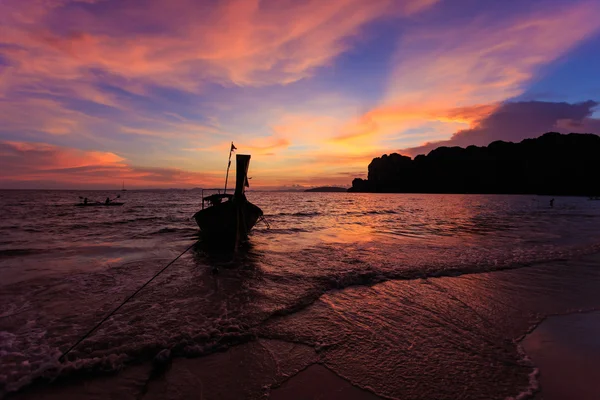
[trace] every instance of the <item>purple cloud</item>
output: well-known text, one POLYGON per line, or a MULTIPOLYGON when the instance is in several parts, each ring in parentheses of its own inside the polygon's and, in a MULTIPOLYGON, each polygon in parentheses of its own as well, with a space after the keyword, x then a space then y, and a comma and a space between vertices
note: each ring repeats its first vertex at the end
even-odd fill
POLYGON ((445 146, 449 147, 454 146, 465 147, 471 145, 485 146, 494 141, 499 140, 514 142, 519 142, 524 139, 537 137, 549 131, 557 131, 563 133, 600 133, 600 119, 591 118, 594 109, 599 103, 595 101, 589 100, 584 102, 572 104, 564 102, 548 102, 536 101, 504 103, 491 114, 478 122, 474 128, 458 131, 448 140, 427 143, 421 146, 405 149, 400 153, 413 155, 425 154, 438 147, 445 146))

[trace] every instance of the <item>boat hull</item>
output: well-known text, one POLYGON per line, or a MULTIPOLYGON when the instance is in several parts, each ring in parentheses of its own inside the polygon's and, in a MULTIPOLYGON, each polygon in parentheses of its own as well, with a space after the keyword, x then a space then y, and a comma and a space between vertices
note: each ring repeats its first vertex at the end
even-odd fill
POLYGON ((263 213, 259 207, 247 201, 237 201, 233 200, 218 204, 199 211, 193 216, 200 230, 200 234, 203 240, 227 243, 233 243, 247 240, 249 233, 263 213))

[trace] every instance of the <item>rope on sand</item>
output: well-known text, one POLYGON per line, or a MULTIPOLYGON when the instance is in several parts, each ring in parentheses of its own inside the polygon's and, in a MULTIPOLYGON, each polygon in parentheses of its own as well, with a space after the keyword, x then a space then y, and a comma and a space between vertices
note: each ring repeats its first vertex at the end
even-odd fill
POLYGON ((59 361, 63 361, 65 356, 70 352, 78 345, 89 336, 98 328, 112 316, 124 305, 157 277, 182 256, 195 246, 197 242, 195 242, 187 248, 158 272, 138 289, 121 303, 121 304, 110 313, 101 321, 83 336, 73 345, 59 357, 59 361))

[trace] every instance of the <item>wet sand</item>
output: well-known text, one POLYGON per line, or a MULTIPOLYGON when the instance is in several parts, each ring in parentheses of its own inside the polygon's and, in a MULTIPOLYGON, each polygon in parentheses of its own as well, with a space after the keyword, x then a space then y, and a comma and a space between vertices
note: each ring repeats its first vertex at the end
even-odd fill
POLYGON ((534 363, 540 370, 539 380, 542 390, 540 397, 546 400, 575 399, 582 400, 594 400, 600 398, 600 312, 570 314, 561 316, 552 316, 543 321, 536 329, 523 340, 523 347, 534 363))
POLYGON ((17 399, 220 399, 260 398, 291 399, 343 398, 348 399, 400 398, 405 399, 487 399, 526 398, 536 395, 536 399, 592 398, 598 392, 600 349, 600 313, 581 313, 600 309, 600 254, 574 260, 560 261, 517 269, 458 276, 384 282, 367 287, 351 287, 326 293, 314 303, 292 314, 275 317, 261 325, 254 333, 255 339, 220 352, 197 358, 174 358, 166 371, 154 375, 151 363, 127 367, 118 374, 44 384, 36 384, 10 397, 17 399), (364 324, 364 314, 377 319, 377 331, 364 324))

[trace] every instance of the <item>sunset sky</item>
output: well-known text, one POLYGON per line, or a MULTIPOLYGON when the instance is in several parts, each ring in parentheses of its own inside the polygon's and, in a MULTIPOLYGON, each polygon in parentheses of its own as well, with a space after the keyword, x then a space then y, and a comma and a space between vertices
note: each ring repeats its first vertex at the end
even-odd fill
POLYGON ((251 153, 250 175, 254 189, 298 185, 349 185, 354 177, 364 177, 371 158, 393 152, 414 156, 441 145, 485 145, 497 139, 517 141, 549 131, 600 133, 600 0, 61 0, 0 0, 0 188, 118 188, 123 180, 128 188, 222 186, 231 140, 241 153, 251 153))

